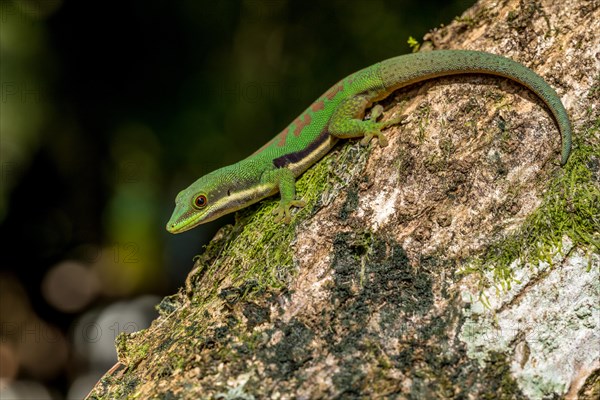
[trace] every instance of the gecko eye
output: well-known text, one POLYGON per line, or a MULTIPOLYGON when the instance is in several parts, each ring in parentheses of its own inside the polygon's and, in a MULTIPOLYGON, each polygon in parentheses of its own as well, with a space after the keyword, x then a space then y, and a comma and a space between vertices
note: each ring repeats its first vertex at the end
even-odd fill
POLYGON ((199 209, 203 208, 207 205, 208 201, 206 196, 204 195, 200 195, 196 197, 193 204, 194 204, 195 208, 199 209))

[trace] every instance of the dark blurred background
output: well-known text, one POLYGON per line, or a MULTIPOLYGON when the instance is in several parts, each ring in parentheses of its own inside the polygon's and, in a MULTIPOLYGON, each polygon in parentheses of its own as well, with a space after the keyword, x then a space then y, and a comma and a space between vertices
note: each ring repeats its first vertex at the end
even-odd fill
POLYGON ((332 84, 353 71, 389 57, 409 52, 408 36, 420 39, 428 29, 450 21, 475 1, 362 0, 314 1, 266 0, 206 1, 193 0, 165 1, 0 0, 0 173, 0 399, 39 399, 82 398, 116 359, 114 340, 117 334, 146 328, 155 316, 154 307, 162 297, 179 290, 195 256, 221 225, 234 221, 231 216, 175 237, 163 229, 173 207, 175 194, 203 174, 247 156, 282 129, 332 84))

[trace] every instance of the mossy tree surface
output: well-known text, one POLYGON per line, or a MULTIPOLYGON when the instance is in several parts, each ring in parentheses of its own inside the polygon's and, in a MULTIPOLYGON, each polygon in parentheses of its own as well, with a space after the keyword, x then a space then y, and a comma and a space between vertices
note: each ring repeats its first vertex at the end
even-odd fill
POLYGON ((353 142, 343 143, 298 181, 299 195, 309 204, 286 226, 272 223, 276 197, 240 213, 234 226, 225 227, 198 257, 184 289, 159 304, 161 315, 147 330, 118 338, 119 365, 99 382, 89 398, 233 399, 304 398, 596 398, 600 363, 598 352, 600 241, 600 12, 597 2, 568 0, 559 4, 551 1, 480 2, 448 26, 433 31, 421 47, 478 49, 503 54, 529 66, 552 83, 567 106, 575 127, 573 155, 565 168, 558 167, 559 133, 546 107, 526 89, 503 79, 475 75, 440 79, 402 89, 383 102, 387 119, 400 111, 410 116, 405 125, 387 130, 390 146, 363 148, 353 142))

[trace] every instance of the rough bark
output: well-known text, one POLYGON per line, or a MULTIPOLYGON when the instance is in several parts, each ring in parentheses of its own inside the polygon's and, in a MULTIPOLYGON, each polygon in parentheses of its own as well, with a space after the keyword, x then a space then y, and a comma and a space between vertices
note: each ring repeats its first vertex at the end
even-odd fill
POLYGON ((161 316, 145 331, 118 338, 119 365, 99 382, 89 398, 275 399, 358 398, 597 398, 600 394, 599 222, 600 208, 600 2, 580 0, 550 1, 481 1, 450 24, 426 35, 427 47, 474 49, 505 55, 532 68, 558 90, 575 126, 573 155, 565 168, 558 167, 560 140, 558 130, 547 108, 529 90, 504 79, 477 75, 437 79, 398 91, 384 102, 387 118, 400 111, 411 116, 405 125, 387 130, 390 146, 362 148, 356 143, 344 143, 299 180, 299 194, 309 203, 287 227, 274 224, 270 215, 276 198, 240 213, 236 226, 223 228, 196 262, 186 288, 159 304, 161 316))

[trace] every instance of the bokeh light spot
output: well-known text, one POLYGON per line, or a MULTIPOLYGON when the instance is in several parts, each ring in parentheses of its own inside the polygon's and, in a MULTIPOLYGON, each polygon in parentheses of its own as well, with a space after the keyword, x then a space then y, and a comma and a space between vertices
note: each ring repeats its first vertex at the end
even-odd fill
POLYGON ((94 272, 85 266, 75 261, 65 261, 53 267, 44 278, 42 285, 42 292, 48 303, 63 312, 75 312, 79 311, 89 304, 98 293, 99 284, 94 272))
POLYGON ((5 344, 0 344, 0 380, 6 382, 10 382, 15 378, 18 371, 18 360, 13 347, 5 344))

